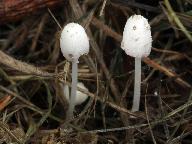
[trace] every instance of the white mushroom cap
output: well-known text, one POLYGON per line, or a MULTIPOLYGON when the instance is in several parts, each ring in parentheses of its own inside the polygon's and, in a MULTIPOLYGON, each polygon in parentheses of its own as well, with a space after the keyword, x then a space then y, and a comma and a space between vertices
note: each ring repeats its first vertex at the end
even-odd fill
MULTIPOLYGON (((83 103, 84 101, 85 103, 85 101, 88 97, 88 95, 79 91, 77 91, 77 93, 75 101, 75 105, 79 105, 83 103)), ((64 90, 63 88, 64 94, 65 96, 68 102, 69 102, 69 89, 68 85, 64 85, 64 90)), ((84 86, 84 84, 80 82, 78 82, 77 86, 87 91, 89 90, 84 86)))
POLYGON ((87 35, 83 27, 80 25, 76 23, 70 23, 66 25, 62 31, 60 39, 60 44, 61 50, 63 54, 63 55, 68 61, 77 62, 78 62, 79 57, 84 54, 87 54, 89 51, 89 40, 87 35))
POLYGON ((152 45, 152 40, 150 26, 147 19, 140 15, 133 15, 127 20, 123 33, 123 39, 121 43, 121 47, 124 51, 125 49, 126 54, 131 56, 134 57, 143 58, 141 57, 146 57, 150 54, 152 45))

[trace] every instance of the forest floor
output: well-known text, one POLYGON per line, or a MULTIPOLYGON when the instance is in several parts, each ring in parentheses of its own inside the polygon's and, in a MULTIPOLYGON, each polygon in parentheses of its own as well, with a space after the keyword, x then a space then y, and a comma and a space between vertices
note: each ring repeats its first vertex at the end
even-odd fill
POLYGON ((46 0, 38 1, 20 0, 16 1, 9 0, 0 2, 0 121, 0 143, 5 143, 9 144, 13 143, 56 144, 70 143, 77 144, 112 144, 118 143, 122 144, 126 143, 131 144, 174 144, 178 143, 187 144, 192 144, 192 95, 191 91, 192 79, 192 0, 186 0, 109 0, 46 0), (80 88, 79 91, 87 94, 88 98, 83 104, 75 106, 74 119, 67 119, 67 112, 69 104, 64 95, 63 84, 71 86, 71 65, 62 55, 59 42, 61 30, 68 22, 76 22, 80 24, 85 28, 90 40, 90 53, 81 57, 79 61, 78 72, 78 81, 83 83, 89 91, 86 91, 80 88), (134 58, 125 54, 120 45, 125 24, 128 18, 135 14, 139 14, 148 19, 151 27, 153 41, 151 54, 147 57, 142 59, 142 76, 140 108, 138 112, 131 111, 133 97, 134 81, 134 58))

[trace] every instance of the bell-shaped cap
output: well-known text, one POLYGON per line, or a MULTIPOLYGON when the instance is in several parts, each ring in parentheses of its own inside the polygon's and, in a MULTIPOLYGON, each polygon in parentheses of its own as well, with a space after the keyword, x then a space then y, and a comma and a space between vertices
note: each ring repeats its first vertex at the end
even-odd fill
POLYGON ((121 48, 125 51, 127 55, 134 57, 143 58, 141 57, 146 57, 150 54, 152 45, 151 29, 147 19, 140 15, 133 15, 128 19, 124 28, 123 35, 123 39, 121 43, 121 48))
POLYGON ((61 52, 62 50, 63 55, 68 61, 77 62, 78 62, 79 57, 84 54, 87 54, 89 51, 89 40, 87 35, 83 27, 80 25, 76 23, 68 23, 64 28, 61 33, 60 42, 61 52))

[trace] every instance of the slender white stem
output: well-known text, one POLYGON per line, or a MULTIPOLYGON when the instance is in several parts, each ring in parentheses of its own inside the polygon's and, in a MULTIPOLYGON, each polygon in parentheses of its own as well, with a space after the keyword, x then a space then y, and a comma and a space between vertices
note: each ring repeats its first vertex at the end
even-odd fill
POLYGON ((140 100, 140 93, 141 87, 140 89, 141 85, 141 58, 135 58, 135 74, 134 89, 134 96, 133 101, 132 112, 138 111, 139 110, 140 100))
POLYGON ((68 118, 69 119, 71 119, 73 117, 73 113, 75 105, 76 94, 77 90, 77 78, 78 70, 78 66, 77 62, 72 62, 72 80, 71 91, 71 95, 69 103, 68 118))

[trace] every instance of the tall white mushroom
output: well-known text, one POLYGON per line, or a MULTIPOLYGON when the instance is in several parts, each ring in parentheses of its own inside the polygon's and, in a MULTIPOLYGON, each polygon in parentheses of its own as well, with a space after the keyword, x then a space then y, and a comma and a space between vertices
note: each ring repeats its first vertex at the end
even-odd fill
POLYGON ((135 57, 135 73, 134 90, 134 94, 132 110, 134 112, 139 110, 140 100, 140 95, 141 75, 141 58, 146 57, 150 54, 152 45, 151 29, 147 19, 140 15, 133 15, 128 19, 124 28, 123 35, 123 39, 121 43, 121 48, 125 51, 127 55, 134 57, 135 57))
POLYGON ((69 119, 73 117, 73 113, 74 109, 76 96, 77 87, 77 83, 78 65, 78 60, 81 55, 86 54, 89 52, 89 40, 87 35, 83 27, 80 25, 76 23, 68 23, 64 28, 61 33, 60 42, 61 52, 62 50, 63 55, 67 60, 72 62, 72 82, 71 95, 69 103, 69 107, 68 116, 69 119))

